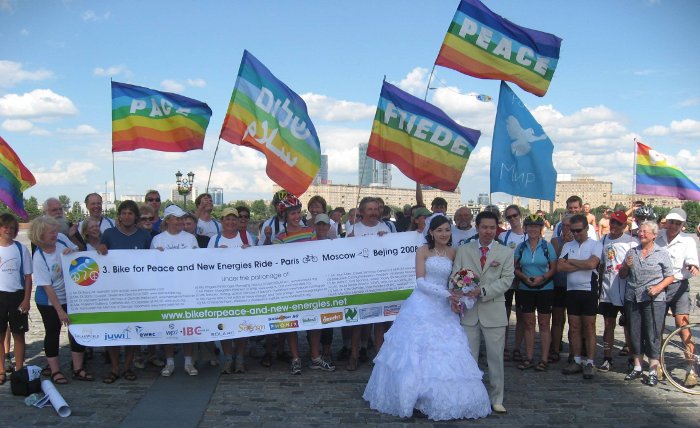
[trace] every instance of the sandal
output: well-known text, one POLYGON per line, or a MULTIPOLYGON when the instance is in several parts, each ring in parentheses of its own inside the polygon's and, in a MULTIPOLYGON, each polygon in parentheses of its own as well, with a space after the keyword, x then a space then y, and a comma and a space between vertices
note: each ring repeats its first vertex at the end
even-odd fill
POLYGON ((2 372, 1 374, 0 372, 0 385, 6 384, 7 378, 6 372, 2 372))
POLYGON ((525 370, 529 369, 533 367, 533 364, 531 360, 527 359, 526 359, 522 361, 523 362, 516 367, 521 370, 525 370))
POLYGON ((547 362, 542 360, 533 368, 537 371, 543 372, 547 370, 548 368, 548 364, 547 362))
POLYGON ((137 379, 137 375, 136 374, 133 370, 129 369, 126 369, 122 374, 122 376, 125 380, 130 381, 134 381, 137 379))
POLYGON ((523 359, 520 350, 516 349, 512 351, 512 361, 517 362, 523 362, 523 359))
POLYGON ((90 374, 86 372, 84 368, 79 368, 81 369, 75 370, 74 369, 72 377, 74 380, 81 381, 94 381, 94 377, 90 374))
POLYGON ((51 374, 51 380, 54 384, 59 385, 63 385, 68 384, 68 381, 61 371, 58 371, 51 374))
POLYGON ((629 348, 626 346, 625 346, 619 351, 618 355, 621 356, 628 356, 629 354, 629 348))
POLYGON ((269 353, 265 353, 262 358, 260 362, 261 366, 266 367, 271 367, 272 363, 272 355, 269 353))
POLYGON ((504 349, 504 361, 507 362, 511 361, 511 353, 508 349, 504 349))
POLYGON ((119 375, 113 372, 109 372, 103 379, 103 383, 107 384, 111 384, 115 382, 118 378, 119 380, 119 375))
POLYGON ((51 369, 49 365, 47 364, 41 371, 41 375, 45 377, 49 377, 51 374, 51 369))
POLYGON ((550 351, 548 361, 550 363, 556 363, 560 361, 560 353, 555 351, 550 351))
POLYGON ((347 364, 346 369, 348 371, 356 371, 358 367, 358 362, 359 364, 358 358, 350 357, 347 364))

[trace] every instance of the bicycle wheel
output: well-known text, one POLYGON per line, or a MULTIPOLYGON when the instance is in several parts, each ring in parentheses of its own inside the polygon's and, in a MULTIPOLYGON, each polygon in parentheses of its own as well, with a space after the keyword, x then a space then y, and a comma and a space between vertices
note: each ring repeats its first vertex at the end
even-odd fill
POLYGON ((697 395, 700 394, 700 385, 693 387, 686 387, 685 382, 688 369, 692 367, 696 374, 700 374, 698 370, 700 363, 700 346, 694 346, 694 339, 700 337, 700 323, 694 323, 679 328, 673 331, 664 341, 661 350, 661 355, 660 362, 665 376, 668 381, 677 388, 684 392, 697 395), (688 347, 684 344, 681 334, 687 331, 693 336, 688 347))

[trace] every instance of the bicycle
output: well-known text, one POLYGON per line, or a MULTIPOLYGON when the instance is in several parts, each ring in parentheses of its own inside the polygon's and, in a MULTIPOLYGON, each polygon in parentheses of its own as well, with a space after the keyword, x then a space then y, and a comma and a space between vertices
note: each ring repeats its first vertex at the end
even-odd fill
POLYGON ((700 346, 695 346, 693 340, 690 341, 691 346, 686 347, 682 339, 681 333, 687 329, 691 334, 693 339, 700 336, 700 323, 692 323, 676 329, 666 337, 662 344, 660 363, 666 379, 674 386, 680 390, 689 394, 700 395, 700 385, 691 388, 684 386, 685 378, 689 368, 694 369, 695 373, 699 375, 700 361, 700 346))

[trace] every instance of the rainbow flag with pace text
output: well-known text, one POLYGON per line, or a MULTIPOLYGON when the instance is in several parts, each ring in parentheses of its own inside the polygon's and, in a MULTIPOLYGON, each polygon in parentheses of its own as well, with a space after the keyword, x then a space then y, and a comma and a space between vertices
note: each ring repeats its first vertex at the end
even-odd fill
POLYGON ((452 20, 435 64, 440 65, 477 78, 504 80, 513 82, 525 90, 539 96, 545 96, 557 65, 560 51, 561 39, 554 35, 519 26, 494 13, 478 0, 462 0, 452 20))
POLYGON ((24 207, 23 192, 36 183, 34 176, 24 165, 14 151, 1 136, 0 138, 0 200, 6 204, 11 210, 24 219, 28 219, 28 215, 24 207))
POLYGON ((636 143, 636 194, 654 195, 674 197, 683 200, 687 200, 700 201, 700 188, 692 181, 679 169, 667 163, 666 159, 663 155, 638 141, 636 143))
POLYGON ((418 183, 428 185, 447 191, 455 191, 470 155, 474 149, 480 136, 480 131, 461 126, 436 107, 411 95, 384 81, 373 125, 366 155, 381 162, 395 164, 404 174, 418 183))
POLYGON ((112 91, 112 152, 128 151, 139 149, 146 149, 169 152, 182 152, 203 148, 205 134, 212 112, 208 105, 202 102, 176 94, 158 91, 147 88, 113 81, 111 85, 112 91))
POLYGON ((320 167, 320 143, 315 129, 308 114, 305 102, 293 91, 276 77, 248 51, 244 51, 243 57, 229 106, 220 135, 221 138, 233 144, 250 147, 263 153, 267 159, 266 173, 274 182, 295 195, 302 195, 312 182, 320 167))

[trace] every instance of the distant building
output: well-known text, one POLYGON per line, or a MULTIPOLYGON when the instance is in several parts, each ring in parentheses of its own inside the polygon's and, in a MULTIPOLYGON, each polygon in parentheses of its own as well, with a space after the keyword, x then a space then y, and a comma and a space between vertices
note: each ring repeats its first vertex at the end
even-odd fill
POLYGON ((362 186, 367 186, 376 184, 385 187, 391 187, 391 165, 379 162, 374 159, 367 157, 366 152, 367 154, 368 143, 361 143, 359 146, 359 153, 358 164, 359 168, 358 175, 358 183, 362 186))
POLYGON ((480 205, 488 205, 490 201, 490 198, 488 193, 480 193, 478 196, 477 200, 477 204, 480 205))
MULTIPOLYGON (((590 204, 592 208, 603 206, 610 206, 612 201, 612 182, 595 180, 593 177, 584 176, 567 181, 557 180, 554 201, 535 199, 528 199, 528 208, 532 213, 540 209, 546 212, 551 212, 559 208, 566 209, 566 199, 573 195, 581 197, 584 203, 590 204)), ((561 174, 560 176, 569 177, 571 176, 567 174, 561 174)))
POLYGON ((126 194, 122 194, 119 200, 122 201, 130 200, 135 202, 138 204, 144 203, 145 199, 145 195, 132 194, 130 195, 126 194))
POLYGON ((224 192, 223 188, 219 187, 209 187, 209 193, 212 197, 213 205, 216 206, 220 206, 224 204, 224 192))
POLYGON ((613 208, 617 205, 621 205, 630 208, 635 201, 644 201, 646 205, 670 208, 681 207, 685 201, 675 198, 651 195, 629 194, 612 194, 610 207, 613 208))
MULTIPOLYGON (((178 193, 177 186, 174 186, 171 190, 170 200, 174 203, 182 204, 184 201, 184 197, 178 193)), ((193 202, 200 193, 198 187, 193 187, 192 192, 187 195, 187 200, 193 202)))
POLYGON ((315 177, 314 176, 313 184, 328 184, 328 155, 321 154, 320 167, 319 171, 315 177))

